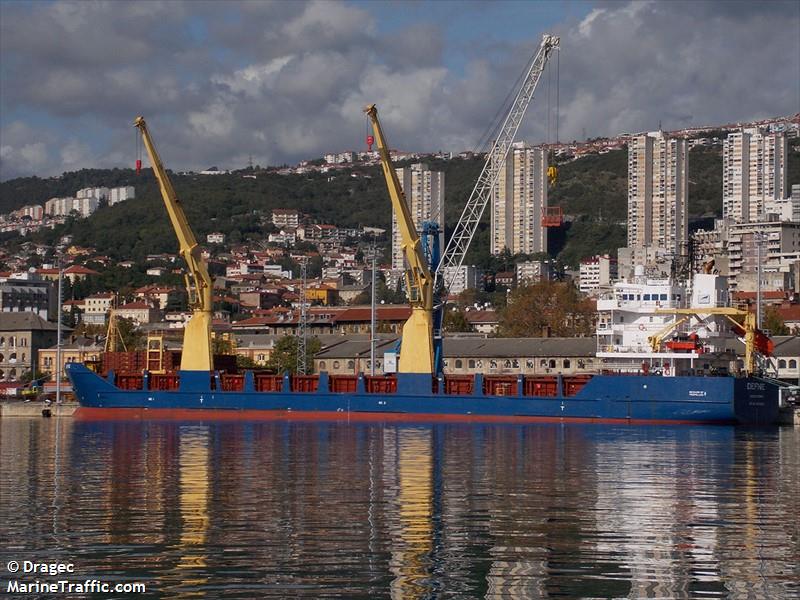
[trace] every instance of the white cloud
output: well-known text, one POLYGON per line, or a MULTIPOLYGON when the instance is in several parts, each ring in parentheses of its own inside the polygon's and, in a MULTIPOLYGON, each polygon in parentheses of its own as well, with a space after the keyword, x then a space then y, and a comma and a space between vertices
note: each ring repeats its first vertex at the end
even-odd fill
MULTIPOLYGON (((332 0, 305 3, 61 2, 48 3, 0 3, 0 76, 0 156, 3 178, 24 173, 52 174, 76 166, 126 164, 132 142, 131 119, 141 113, 152 124, 163 158, 172 169, 234 166, 250 153, 261 164, 290 162, 364 144, 363 104, 377 103, 392 145, 409 149, 457 151, 474 147, 541 38, 532 23, 530 39, 510 42, 484 22, 481 10, 461 17, 476 20, 474 40, 450 40, 446 23, 418 22, 400 30, 382 31, 369 3, 356 6, 332 0), (469 51, 474 59, 465 63, 453 53, 469 51), (27 125, 25 136, 13 122, 27 125)), ((602 2, 581 19, 554 28, 562 37, 560 61, 561 139, 610 134, 655 128, 661 120, 665 128, 741 120, 796 111, 800 101, 796 79, 800 66, 800 3, 638 2, 602 2)), ((519 136, 532 142, 545 140, 547 81, 544 77, 519 136)))

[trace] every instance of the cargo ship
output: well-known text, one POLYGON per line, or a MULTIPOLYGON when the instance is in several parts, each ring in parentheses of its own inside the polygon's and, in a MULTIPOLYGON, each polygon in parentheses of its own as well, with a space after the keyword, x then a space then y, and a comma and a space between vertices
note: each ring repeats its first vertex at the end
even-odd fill
POLYGON ((475 375, 444 376, 424 379, 415 374, 336 376, 323 373, 316 375, 263 375, 249 371, 237 375, 185 372, 163 375, 116 375, 112 372, 104 378, 78 363, 67 364, 67 372, 80 405, 76 416, 85 419, 297 419, 366 420, 411 422, 450 421, 503 422, 587 422, 641 424, 772 424, 778 419, 778 388, 773 383, 756 377, 633 375, 605 375, 540 377, 475 375))
POLYGON ((188 371, 119 373, 111 369, 103 376, 78 363, 67 364, 67 372, 80 405, 80 418, 275 419, 318 419, 428 422, 438 420, 498 422, 591 422, 645 424, 769 424, 777 421, 779 388, 771 379, 736 375, 746 367, 737 357, 736 344, 747 345, 745 329, 733 317, 739 312, 727 306, 727 279, 714 274, 696 274, 691 286, 640 277, 615 284, 612 291, 598 300, 597 353, 601 368, 598 374, 490 374, 429 376, 412 373, 337 375, 323 372, 317 375, 273 374, 250 371, 235 373, 223 370, 207 372, 188 371))

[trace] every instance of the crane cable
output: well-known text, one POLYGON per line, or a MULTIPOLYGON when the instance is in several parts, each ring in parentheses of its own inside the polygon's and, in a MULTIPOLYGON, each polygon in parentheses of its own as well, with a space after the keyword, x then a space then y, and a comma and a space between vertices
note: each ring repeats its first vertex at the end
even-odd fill
POLYGON ((556 144, 559 144, 559 128, 560 106, 560 48, 556 53, 557 57, 556 64, 556 107, 555 130, 555 140, 556 144))
POLYGON ((142 159, 142 151, 141 146, 142 144, 140 131, 136 127, 134 130, 135 137, 136 169, 136 174, 139 175, 141 171, 142 159))
POLYGON ((523 80, 530 69, 531 64, 536 58, 539 52, 535 52, 526 63, 515 82, 510 88, 506 96, 473 149, 474 154, 488 152, 491 148, 492 142, 492 138, 496 137, 502 124, 501 119, 503 115, 507 115, 514 100, 513 96, 517 93, 523 80))
POLYGON ((552 63, 548 62, 547 67, 547 90, 546 97, 547 95, 546 122, 546 138, 545 143, 549 146, 551 142, 551 117, 552 113, 551 102, 552 93, 551 89, 552 75, 552 63))

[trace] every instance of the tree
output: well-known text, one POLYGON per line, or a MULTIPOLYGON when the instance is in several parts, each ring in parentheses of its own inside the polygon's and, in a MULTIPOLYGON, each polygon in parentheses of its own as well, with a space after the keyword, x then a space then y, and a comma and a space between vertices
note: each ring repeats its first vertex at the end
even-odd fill
POLYGON ((212 339, 212 355, 230 355, 234 354, 233 342, 228 335, 214 335, 212 339))
POLYGON ((255 369, 260 366, 251 358, 247 356, 236 354, 236 364, 239 369, 255 369))
MULTIPOLYGON (((297 370, 297 356, 298 338, 293 335, 288 335, 281 338, 276 344, 270 355, 270 358, 266 366, 271 370, 278 373, 289 372, 294 374, 297 370)), ((308 338, 306 345, 306 355, 305 359, 306 369, 306 373, 313 373, 313 359, 316 354, 321 348, 321 344, 318 338, 308 338)))
POLYGON ((130 351, 138 350, 144 347, 144 335, 142 331, 137 328, 135 323, 130 319, 117 317, 116 322, 117 329, 126 349, 130 351))
POLYGON ((447 332, 467 332, 471 331, 471 327, 463 311, 459 309, 453 310, 446 310, 443 319, 443 329, 447 332))
POLYGON ((765 313, 763 321, 763 327, 770 332, 771 335, 789 335, 789 329, 786 325, 784 320, 780 314, 776 307, 768 307, 765 313))
POLYGON ((499 332, 501 336, 512 337, 539 337, 549 335, 560 337, 583 336, 591 334, 594 312, 590 302, 581 298, 576 288, 568 283, 544 281, 527 286, 522 286, 511 292, 508 304, 499 314, 499 332))
POLYGON ((387 286, 383 279, 378 279, 376 283, 376 303, 398 304, 402 304, 406 302, 403 279, 401 277, 394 291, 387 286))

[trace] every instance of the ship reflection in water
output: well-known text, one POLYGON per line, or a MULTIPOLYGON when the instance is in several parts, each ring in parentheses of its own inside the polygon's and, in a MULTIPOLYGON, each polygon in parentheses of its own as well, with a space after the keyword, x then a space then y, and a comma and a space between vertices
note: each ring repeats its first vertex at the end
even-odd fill
POLYGON ((519 426, 459 425, 417 426, 283 422, 178 423, 3 419, 0 423, 0 561, 32 559, 74 562, 78 580, 145 581, 149 592, 168 597, 521 598, 572 597, 674 598, 678 597, 789 598, 800 595, 800 429, 749 430, 723 427, 625 427, 534 425, 519 426))

